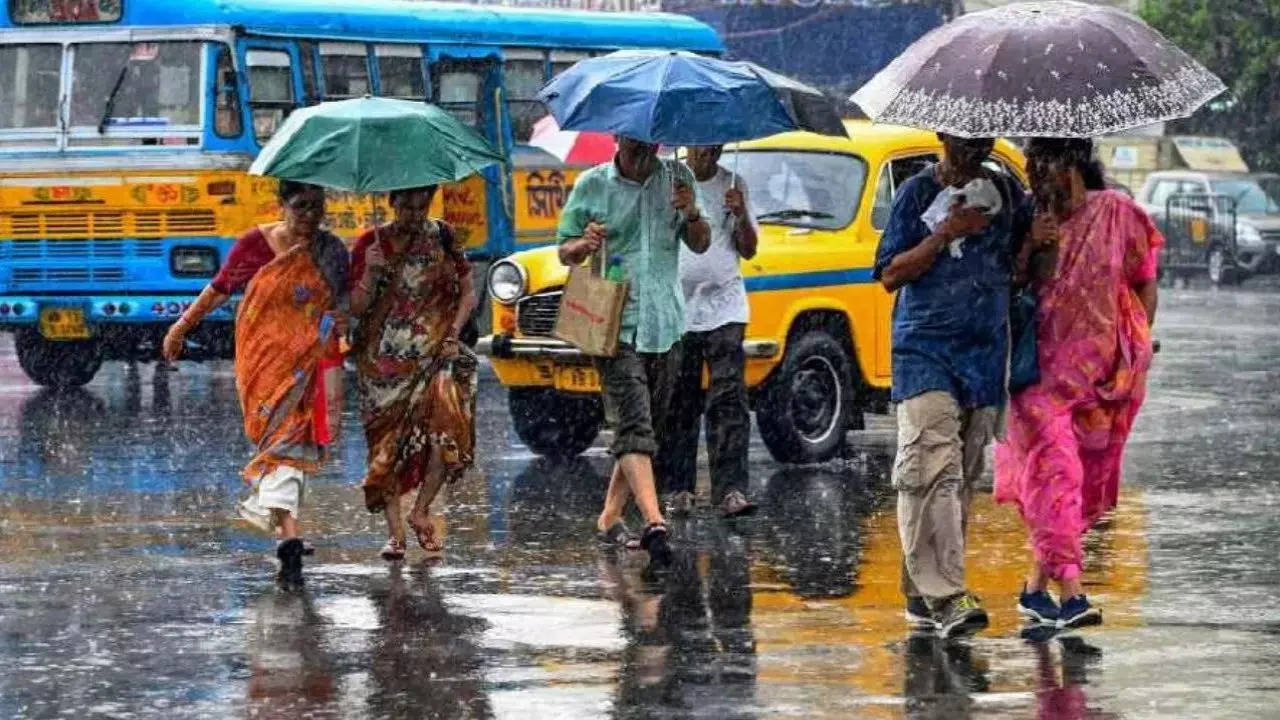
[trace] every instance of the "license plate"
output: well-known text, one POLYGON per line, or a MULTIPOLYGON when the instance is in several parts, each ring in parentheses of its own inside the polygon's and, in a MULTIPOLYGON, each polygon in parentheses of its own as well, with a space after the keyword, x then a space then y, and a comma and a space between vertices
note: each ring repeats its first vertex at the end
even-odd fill
POLYGON ((600 391, 600 385, 598 375, 594 368, 588 367, 565 367, 557 369, 555 386, 557 390, 586 393, 600 391))
POLYGON ((50 340, 77 340, 88 339, 90 335, 88 327, 85 322, 83 309, 74 308, 46 308, 41 311, 39 325, 41 335, 50 340))

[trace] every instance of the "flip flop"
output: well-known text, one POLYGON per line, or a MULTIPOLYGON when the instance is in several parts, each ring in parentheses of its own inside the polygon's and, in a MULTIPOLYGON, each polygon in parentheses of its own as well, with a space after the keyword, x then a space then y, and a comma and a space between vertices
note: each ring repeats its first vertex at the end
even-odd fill
POLYGON ((629 550, 640 550, 640 542, 622 521, 618 521, 603 531, 597 531, 596 538, 600 545, 608 547, 618 547, 629 550))
POLYGON ((430 524, 424 528, 420 528, 409 521, 409 526, 413 529, 416 538, 421 548, 430 555, 438 555, 444 553, 444 547, 443 543, 437 540, 435 530, 434 524, 430 524))
POLYGON ((406 548, 404 543, 397 542, 394 538, 389 538, 381 550, 380 555, 385 561, 391 561, 402 560, 405 556, 406 552, 406 548))

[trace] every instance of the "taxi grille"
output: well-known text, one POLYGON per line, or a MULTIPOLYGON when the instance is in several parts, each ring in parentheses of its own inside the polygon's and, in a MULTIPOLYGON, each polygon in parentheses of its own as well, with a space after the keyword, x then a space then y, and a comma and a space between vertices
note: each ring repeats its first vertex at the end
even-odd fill
POLYGON ((536 294, 519 301, 517 305, 517 327, 524 336, 549 336, 553 331, 558 315, 561 291, 536 294))
POLYGON ((160 237, 173 234, 214 233, 217 227, 216 214, 211 210, 196 209, 192 210, 155 210, 121 211, 99 210, 84 212, 24 212, 0 213, 0 238, 12 238, 110 237, 117 236, 146 237, 160 237))

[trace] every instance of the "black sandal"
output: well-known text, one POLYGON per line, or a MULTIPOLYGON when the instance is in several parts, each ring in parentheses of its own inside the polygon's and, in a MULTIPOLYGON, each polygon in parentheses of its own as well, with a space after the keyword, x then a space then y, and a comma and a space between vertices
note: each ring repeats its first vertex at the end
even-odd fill
POLYGON ((600 545, 610 547, 618 547, 629 550, 635 550, 640 549, 640 542, 622 521, 617 521, 605 531, 597 531, 596 539, 600 545))
POLYGON ((672 553, 669 543, 669 531, 666 525, 662 523, 652 523, 647 526, 640 540, 640 548, 647 551, 650 556, 651 564, 657 564, 663 566, 669 566, 672 561, 672 553))

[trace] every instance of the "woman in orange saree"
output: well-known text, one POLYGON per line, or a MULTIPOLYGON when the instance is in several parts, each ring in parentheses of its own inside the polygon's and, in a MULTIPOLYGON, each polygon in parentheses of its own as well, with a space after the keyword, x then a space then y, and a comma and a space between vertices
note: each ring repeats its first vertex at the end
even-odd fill
POLYGON ((1040 211, 1033 224, 1031 246, 1043 248, 1050 261, 1033 273, 1038 302, 1036 335, 1040 381, 1010 398, 1007 436, 995 448, 995 500, 1017 506, 1025 523, 1035 559, 1018 604, 1021 613, 1033 620, 1072 627, 1101 623, 1101 612, 1087 601, 1082 588, 1083 534, 1116 505, 1126 442, 1146 393, 1146 380, 1153 354, 1150 327, 1157 307, 1157 258, 1164 240, 1146 213, 1123 193, 1105 189, 1090 140, 1034 139, 1027 148, 1028 165, 1040 211), (1050 579, 1061 584, 1060 607, 1046 591, 1050 579))
POLYGON ((430 506, 445 482, 458 479, 474 460, 474 357, 458 339, 475 306, 470 266, 447 224, 426 218, 435 187, 397 191, 390 195, 396 219, 389 225, 369 232, 358 240, 353 253, 351 307, 358 324, 353 350, 356 361, 360 411, 368 447, 368 469, 362 485, 368 510, 385 513, 389 537, 380 554, 387 560, 403 559, 406 547, 400 497, 418 488, 415 504, 407 519, 423 549, 434 555, 443 549, 441 528, 431 519, 430 506))
POLYGON ((249 231, 235 243, 220 271, 168 333, 163 344, 163 356, 171 362, 180 356, 188 334, 209 313, 226 302, 233 293, 244 292, 235 325, 236 354, 235 367, 246 436, 255 446, 255 454, 242 473, 252 492, 238 507, 240 517, 263 530, 277 532, 281 582, 301 584, 302 556, 309 551, 299 535, 298 516, 302 506, 307 475, 318 471, 337 435, 342 401, 342 367, 339 340, 345 326, 347 253, 340 239, 319 229, 326 205, 322 188, 282 180, 279 191, 285 221, 249 231))

